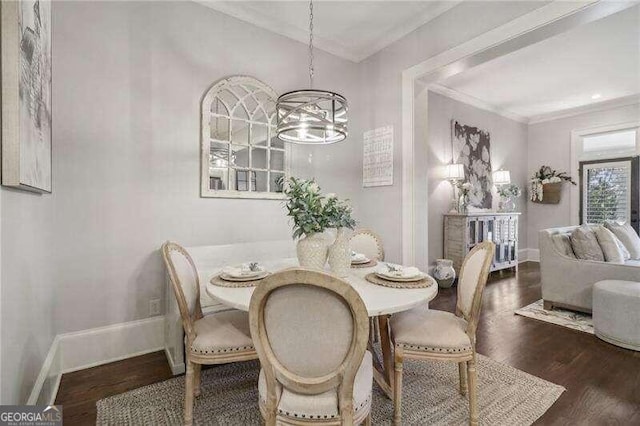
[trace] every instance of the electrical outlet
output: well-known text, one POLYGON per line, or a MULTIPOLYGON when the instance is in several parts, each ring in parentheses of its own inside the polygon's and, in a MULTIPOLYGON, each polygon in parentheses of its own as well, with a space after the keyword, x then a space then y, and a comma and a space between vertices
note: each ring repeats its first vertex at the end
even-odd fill
POLYGON ((159 299, 153 299, 149 301, 149 315, 152 316, 160 315, 161 305, 161 300, 159 299))

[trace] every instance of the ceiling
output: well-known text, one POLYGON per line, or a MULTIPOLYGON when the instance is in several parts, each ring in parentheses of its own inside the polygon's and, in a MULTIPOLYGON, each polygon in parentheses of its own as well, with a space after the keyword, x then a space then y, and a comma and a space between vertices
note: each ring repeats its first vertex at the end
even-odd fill
MULTIPOLYGON (((373 54, 457 5, 460 1, 316 1, 314 3, 314 45, 319 48, 342 58, 358 62, 373 54)), ((196 0, 200 3, 218 11, 301 42, 308 43, 309 37, 309 3, 305 1, 230 1, 196 0)))
POLYGON ((523 118, 527 121, 535 121, 555 112, 579 108, 601 103, 610 104, 616 99, 634 97, 640 94, 640 6, 634 6, 605 18, 582 26, 473 68, 440 82, 445 90, 490 105, 497 111, 504 111, 523 118))

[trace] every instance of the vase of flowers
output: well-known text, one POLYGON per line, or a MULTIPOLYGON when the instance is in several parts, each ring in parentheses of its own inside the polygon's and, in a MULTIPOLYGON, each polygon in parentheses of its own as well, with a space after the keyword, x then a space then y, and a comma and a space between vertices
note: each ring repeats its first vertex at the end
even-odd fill
POLYGON ((472 188, 471 182, 459 182, 457 185, 459 193, 458 206, 458 214, 468 214, 468 206, 469 196, 468 198, 469 193, 472 188))
POLYGON ((327 260, 329 242, 322 233, 328 228, 328 219, 325 213, 325 200, 314 180, 304 180, 291 177, 283 189, 287 199, 285 206, 288 215, 293 221, 293 238, 298 240, 296 248, 299 264, 303 267, 313 269, 322 270, 327 260))
POLYGON ((336 237, 334 242, 329 246, 328 255, 328 262, 333 274, 340 277, 346 277, 349 272, 351 264, 351 253, 349 244, 352 231, 357 223, 351 216, 352 210, 346 201, 338 200, 334 194, 328 194, 325 206, 325 214, 328 220, 329 226, 336 229, 336 237))
POLYGON ((516 209, 516 204, 515 199, 521 196, 522 191, 518 185, 512 183, 510 184, 502 185, 498 187, 497 191, 500 198, 498 209, 501 212, 514 212, 516 209))

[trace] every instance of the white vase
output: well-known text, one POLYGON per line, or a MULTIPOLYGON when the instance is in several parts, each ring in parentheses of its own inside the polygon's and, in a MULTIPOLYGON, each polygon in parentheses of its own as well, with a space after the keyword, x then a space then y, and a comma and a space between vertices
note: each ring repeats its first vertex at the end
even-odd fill
POLYGON ((453 265, 453 261, 448 259, 436 259, 436 265, 433 271, 433 275, 438 283, 439 287, 444 288, 450 288, 453 284, 456 277, 456 273, 453 265))
POLYGON ((349 275, 351 264, 351 257, 349 243, 351 234, 349 228, 338 228, 335 241, 333 243, 329 248, 328 253, 328 262, 333 274, 339 277, 345 277, 349 275))
POLYGON ((298 241, 296 249, 299 263, 301 267, 310 269, 323 270, 327 259, 329 242, 322 233, 313 233, 302 238, 298 241))

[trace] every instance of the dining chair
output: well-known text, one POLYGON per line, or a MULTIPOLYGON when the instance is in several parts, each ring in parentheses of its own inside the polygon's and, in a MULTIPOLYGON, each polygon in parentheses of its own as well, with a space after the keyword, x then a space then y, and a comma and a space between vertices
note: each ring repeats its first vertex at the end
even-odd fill
POLYGON ((395 352, 394 359, 394 424, 399 425, 401 420, 403 361, 407 359, 430 361, 447 361, 459 363, 459 390, 462 395, 468 394, 469 401, 470 425, 478 425, 479 419, 477 397, 476 345, 476 331, 479 319, 482 301, 482 296, 495 252, 495 244, 491 242, 484 242, 475 246, 468 254, 463 262, 459 276, 455 314, 449 312, 419 308, 396 314, 391 318, 390 325, 395 352))
POLYGON ((200 374, 202 365, 219 364, 257 359, 257 354, 251 341, 248 313, 235 310, 225 311, 203 316, 200 304, 200 288, 197 270, 191 257, 183 247, 173 242, 165 242, 162 247, 162 253, 179 309, 185 334, 185 350, 186 364, 185 387, 184 424, 191 425, 193 421, 193 412, 194 398, 200 394, 200 374))
POLYGON ((359 229, 354 232, 350 240, 350 247, 353 251, 364 254, 366 256, 371 259, 375 259, 380 261, 384 261, 384 250, 381 238, 373 231, 366 229, 359 229))
POLYGON ((336 277, 320 272, 296 268, 276 273, 264 279, 254 292, 250 304, 250 322, 251 332, 262 367, 258 384, 260 410, 267 426, 278 424, 291 425, 315 424, 336 425, 371 424, 370 413, 371 407, 373 370, 371 353, 366 350, 368 335, 368 317, 366 307, 356 291, 346 282, 336 277))

